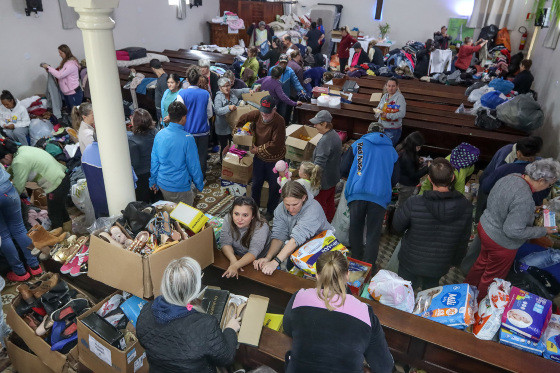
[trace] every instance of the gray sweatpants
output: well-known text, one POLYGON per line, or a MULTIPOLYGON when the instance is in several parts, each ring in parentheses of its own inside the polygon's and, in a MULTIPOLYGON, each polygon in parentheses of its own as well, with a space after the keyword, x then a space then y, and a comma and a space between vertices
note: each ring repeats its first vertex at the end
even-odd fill
POLYGON ((188 205, 193 206, 194 200, 194 194, 192 191, 180 192, 171 192, 161 189, 164 199, 167 201, 173 202, 178 204, 178 203, 182 202, 188 205))
POLYGON ((22 144, 23 145, 29 145, 27 137, 29 134, 29 127, 17 127, 13 130, 9 129, 4 129, 4 130, 9 138, 22 144))

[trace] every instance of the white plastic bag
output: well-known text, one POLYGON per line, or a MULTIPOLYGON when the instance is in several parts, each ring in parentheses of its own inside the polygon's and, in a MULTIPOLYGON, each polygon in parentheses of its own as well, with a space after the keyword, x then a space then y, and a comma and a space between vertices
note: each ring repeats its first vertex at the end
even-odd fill
POLYGON ((79 179, 76 184, 72 185, 71 190, 71 197, 74 204, 77 208, 85 214, 85 220, 84 224, 86 228, 95 222, 95 214, 92 203, 90 198, 88 189, 86 179, 79 179))
POLYGON ((31 146, 34 146, 38 140, 45 137, 46 138, 50 137, 53 131, 53 127, 50 121, 37 118, 30 120, 29 133, 31 142, 31 146))
POLYGON ((511 288, 510 282, 497 278, 489 285, 488 293, 481 301, 479 305, 478 310, 475 314, 475 321, 473 329, 473 334, 478 338, 484 340, 491 340, 499 330, 501 323, 502 315, 509 300, 509 295, 511 288))
POLYGON ((473 102, 473 103, 479 101, 483 95, 489 92, 494 91, 494 88, 488 86, 484 86, 484 87, 479 88, 472 91, 468 97, 468 101, 473 102))
POLYGON ((410 313, 413 311, 415 303, 414 293, 410 282, 403 279, 393 272, 385 270, 381 270, 372 278, 367 290, 373 298, 381 303, 410 313))
POLYGON ((349 246, 349 237, 350 215, 349 208, 345 197, 345 193, 346 183, 341 194, 339 203, 335 214, 332 223, 332 225, 335 230, 335 235, 338 241, 345 246, 349 246))

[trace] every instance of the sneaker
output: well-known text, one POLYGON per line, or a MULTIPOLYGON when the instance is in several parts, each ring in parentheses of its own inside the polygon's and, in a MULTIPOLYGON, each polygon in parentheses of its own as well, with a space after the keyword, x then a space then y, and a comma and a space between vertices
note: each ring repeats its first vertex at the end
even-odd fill
POLYGON ((78 262, 80 262, 80 258, 83 254, 88 252, 88 246, 84 245, 82 245, 82 246, 79 250, 76 255, 63 265, 60 270, 61 273, 66 274, 70 273, 73 268, 77 265, 79 266, 78 262))
POLYGON ((215 145, 217 146, 214 146, 211 150, 212 153, 217 153, 220 149, 219 145, 215 145))
POLYGON ((84 254, 76 255, 77 259, 77 263, 71 268, 69 274, 73 277, 79 276, 80 274, 87 273, 87 262, 89 258, 89 253, 87 250, 84 254))
POLYGON ((23 275, 17 275, 15 272, 11 271, 7 273, 7 276, 6 276, 9 281, 16 282, 23 282, 27 280, 32 276, 27 272, 23 275))
POLYGON ((43 271, 40 265, 36 266, 38 267, 32 267, 28 266, 27 269, 31 276, 37 276, 43 274, 43 271))
POLYGON ((83 313, 85 309, 89 307, 89 302, 85 299, 81 298, 77 298, 71 300, 65 305, 52 313, 51 318, 55 321, 61 321, 70 318, 75 317, 83 313))
POLYGON ((124 300, 123 296, 120 294, 115 294, 115 295, 111 297, 108 301, 103 304, 101 308, 97 311, 97 314, 102 317, 104 317, 111 312, 119 307, 119 306, 124 300))

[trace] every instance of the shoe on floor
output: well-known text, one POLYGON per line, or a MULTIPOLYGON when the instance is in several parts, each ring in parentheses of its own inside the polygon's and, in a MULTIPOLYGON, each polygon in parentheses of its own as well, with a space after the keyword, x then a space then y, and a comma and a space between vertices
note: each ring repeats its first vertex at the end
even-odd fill
POLYGON ((81 298, 77 298, 71 300, 65 305, 52 313, 51 316, 54 321, 61 321, 69 318, 76 317, 83 313, 85 309, 89 307, 89 302, 85 299, 81 298))
POLYGON ((7 273, 7 276, 6 276, 9 281, 16 282, 22 282, 27 280, 32 276, 27 272, 23 275, 17 275, 15 272, 11 271, 7 273))
POLYGON ((27 269, 30 275, 35 276, 37 276, 43 274, 43 271, 40 265, 35 268, 28 266, 27 269))

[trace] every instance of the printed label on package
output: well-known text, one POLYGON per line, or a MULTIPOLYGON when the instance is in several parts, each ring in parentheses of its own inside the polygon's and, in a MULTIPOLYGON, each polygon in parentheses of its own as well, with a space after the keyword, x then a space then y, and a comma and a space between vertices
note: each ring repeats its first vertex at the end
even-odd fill
POLYGON ((89 336, 89 349, 100 359, 106 363, 110 366, 112 366, 111 351, 107 348, 103 346, 103 345, 90 335, 89 336))
POLYGON ((136 356, 137 354, 135 349, 133 349, 128 353, 127 358, 127 364, 130 364, 136 356))
POLYGON ((134 363, 134 371, 135 373, 143 366, 143 362, 146 356, 146 355, 145 351, 134 363))

